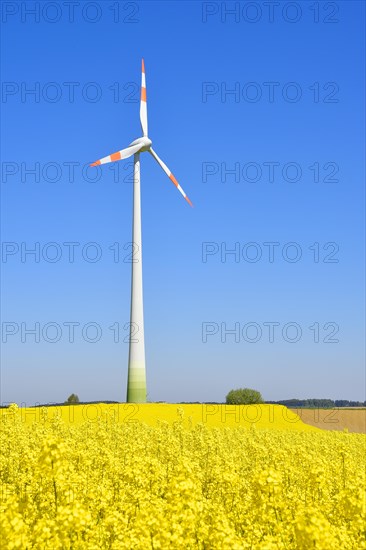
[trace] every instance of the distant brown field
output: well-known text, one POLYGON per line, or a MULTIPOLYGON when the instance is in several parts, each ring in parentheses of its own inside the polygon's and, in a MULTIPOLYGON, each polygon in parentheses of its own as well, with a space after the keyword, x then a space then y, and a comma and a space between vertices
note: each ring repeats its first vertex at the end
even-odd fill
POLYGON ((306 409, 298 408, 292 410, 297 413, 303 422, 310 425, 323 429, 330 430, 343 431, 346 427, 349 432, 362 433, 366 433, 366 408, 342 409, 337 408, 331 409, 306 409))

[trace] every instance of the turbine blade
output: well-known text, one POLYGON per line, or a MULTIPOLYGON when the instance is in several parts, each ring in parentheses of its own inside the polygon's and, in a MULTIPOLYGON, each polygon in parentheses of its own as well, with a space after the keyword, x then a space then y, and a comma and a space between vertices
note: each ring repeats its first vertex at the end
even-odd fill
POLYGON ((150 148, 149 151, 170 179, 178 189, 188 203, 193 207, 192 203, 174 176, 164 162, 163 162, 152 148, 150 148))
POLYGON ((142 66, 141 89, 140 112, 140 118, 143 136, 148 136, 147 108, 146 85, 145 67, 144 65, 144 61, 142 58, 142 66))
POLYGON ((128 158, 139 151, 140 150, 142 146, 140 144, 136 145, 130 146, 117 152, 107 156, 91 164, 90 166, 95 166, 112 162, 128 158))

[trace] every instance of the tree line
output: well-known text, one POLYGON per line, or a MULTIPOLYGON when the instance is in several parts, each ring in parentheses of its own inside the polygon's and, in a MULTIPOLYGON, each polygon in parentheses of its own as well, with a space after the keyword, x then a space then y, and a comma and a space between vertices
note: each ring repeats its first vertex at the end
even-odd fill
POLYGON ((290 408, 323 408, 346 407, 366 407, 366 401, 353 401, 341 399, 342 400, 322 399, 288 399, 290 400, 271 401, 267 401, 264 403, 273 404, 278 404, 286 406, 290 408))

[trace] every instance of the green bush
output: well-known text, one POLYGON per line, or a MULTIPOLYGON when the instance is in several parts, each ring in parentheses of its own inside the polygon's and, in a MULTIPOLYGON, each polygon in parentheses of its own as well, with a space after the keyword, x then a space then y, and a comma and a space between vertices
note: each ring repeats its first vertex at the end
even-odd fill
POLYGON ((253 389, 245 388, 240 388, 238 389, 232 390, 227 394, 226 399, 226 404, 245 404, 243 405, 252 404, 263 403, 262 397, 259 391, 253 389))
POLYGON ((68 398, 65 404, 78 404, 80 402, 79 397, 75 394, 71 394, 68 398))

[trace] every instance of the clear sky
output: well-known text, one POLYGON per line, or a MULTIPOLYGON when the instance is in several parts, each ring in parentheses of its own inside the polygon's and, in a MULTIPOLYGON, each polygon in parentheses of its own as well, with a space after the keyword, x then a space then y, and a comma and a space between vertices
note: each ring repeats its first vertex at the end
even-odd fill
POLYGON ((90 162, 122 148, 141 135, 138 104, 141 58, 145 59, 150 137, 155 149, 171 169, 195 206, 190 208, 149 154, 141 155, 145 321, 148 398, 154 401, 222 401, 230 388, 251 387, 260 390, 266 400, 319 397, 365 400, 364 339, 364 70, 365 6, 363 2, 105 2, 2 2, 2 325, 1 402, 27 403, 64 401, 72 391, 83 400, 125 400, 128 352, 126 324, 129 320, 132 192, 130 159, 101 168, 86 168, 90 162))

